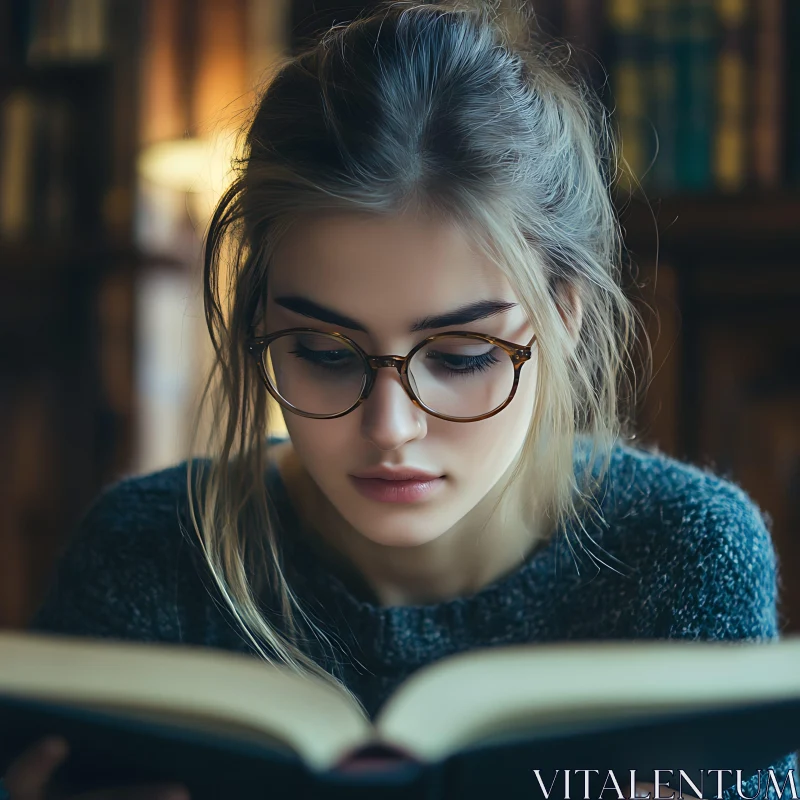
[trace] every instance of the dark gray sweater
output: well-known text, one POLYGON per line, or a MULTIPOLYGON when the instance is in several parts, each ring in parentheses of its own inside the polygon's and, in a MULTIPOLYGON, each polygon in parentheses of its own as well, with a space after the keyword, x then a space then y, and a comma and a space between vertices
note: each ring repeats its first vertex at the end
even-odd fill
MULTIPOLYGON (((526 562, 474 595, 423 606, 381 608, 353 575, 343 573, 316 547, 294 535, 285 542, 287 575, 308 610, 342 648, 337 658, 310 639, 307 651, 360 697, 372 717, 395 688, 417 668, 451 654, 476 648, 527 642, 618 639, 771 639, 780 636, 776 600, 781 577, 766 520, 752 500, 734 483, 660 453, 617 445, 603 491, 598 495, 605 525, 587 513, 584 532, 577 524, 532 552, 526 562)), ((192 540, 181 532, 179 517, 186 527, 185 463, 153 474, 127 478, 107 488, 90 508, 61 557, 52 588, 31 624, 32 629, 98 637, 197 644, 253 654, 211 586, 192 540)), ((291 533, 296 518, 276 468, 267 475, 283 528, 291 533)), ((772 765, 781 783, 786 770, 797 767, 795 753, 772 765)), ((754 796, 758 785, 755 775, 743 787, 744 795, 754 796)), ((723 797, 734 800, 734 786, 723 797)), ((767 789, 765 772, 760 790, 767 789)))

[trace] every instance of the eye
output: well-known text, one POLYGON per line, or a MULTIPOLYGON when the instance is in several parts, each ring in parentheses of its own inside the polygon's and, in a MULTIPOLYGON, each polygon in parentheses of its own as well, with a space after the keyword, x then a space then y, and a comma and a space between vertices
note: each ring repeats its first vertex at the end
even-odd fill
POLYGON ((354 358, 354 354, 349 349, 312 348, 298 343, 294 350, 290 350, 291 353, 301 358, 309 361, 313 363, 325 363, 330 364, 341 363, 354 358))
POLYGON ((468 376, 491 370, 493 366, 501 362, 501 355, 496 347, 487 342, 467 342, 455 340, 451 341, 446 340, 435 342, 418 353, 411 366, 412 370, 423 369, 435 377, 468 376))
POLYGON ((460 355, 448 353, 434 354, 429 354, 429 357, 439 360, 443 368, 452 373, 462 373, 471 374, 478 371, 483 371, 488 369, 494 364, 500 363, 491 351, 489 352, 475 356, 460 355))

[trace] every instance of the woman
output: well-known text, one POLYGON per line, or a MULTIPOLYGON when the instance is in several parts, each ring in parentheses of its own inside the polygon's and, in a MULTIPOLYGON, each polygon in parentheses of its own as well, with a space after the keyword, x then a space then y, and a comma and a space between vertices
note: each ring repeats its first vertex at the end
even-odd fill
MULTIPOLYGON (((286 61, 256 106, 239 175, 213 215, 205 256, 205 310, 217 358, 204 401, 212 400, 217 420, 207 458, 113 485, 94 504, 59 567, 58 581, 33 622, 34 630, 200 644, 246 652, 317 675, 347 691, 373 716, 391 691, 418 667, 462 650, 516 643, 587 639, 771 639, 777 637, 775 553, 761 514, 740 488, 697 468, 633 446, 625 371, 635 339, 636 312, 620 287, 620 235, 608 189, 615 172, 607 120, 589 92, 541 47, 485 8, 396 2, 365 18, 333 29, 305 53, 286 61), (266 439, 277 405, 282 408, 289 439, 266 439)), ((43 797, 54 759, 33 750, 15 762, 6 779, 13 800, 43 797)), ((789 756, 771 768, 784 771, 795 764, 789 756)), ((755 796, 755 775, 741 790, 755 796)))

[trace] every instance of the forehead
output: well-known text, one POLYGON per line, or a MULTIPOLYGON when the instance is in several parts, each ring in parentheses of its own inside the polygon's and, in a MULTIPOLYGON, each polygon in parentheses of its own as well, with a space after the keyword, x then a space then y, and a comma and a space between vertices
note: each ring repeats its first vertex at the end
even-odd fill
POLYGON ((340 213, 309 218, 296 223, 284 237, 275 252, 268 275, 268 295, 301 294, 344 311, 351 310, 367 323, 383 319, 408 319, 419 316, 420 311, 441 311, 478 299, 497 297, 514 300, 513 292, 503 273, 481 252, 473 239, 455 223, 414 214, 387 216, 372 216, 340 213))

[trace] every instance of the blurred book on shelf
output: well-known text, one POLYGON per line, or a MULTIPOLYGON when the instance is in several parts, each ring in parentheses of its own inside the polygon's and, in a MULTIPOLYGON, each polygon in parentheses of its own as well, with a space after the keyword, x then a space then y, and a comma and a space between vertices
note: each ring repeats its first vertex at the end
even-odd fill
POLYGON ((0 295, 0 435, 10 455, 0 474, 0 625, 21 624, 48 577, 51 560, 62 539, 100 488, 129 464, 135 409, 132 384, 132 311, 134 270, 140 260, 131 238, 136 138, 137 58, 140 4, 105 0, 8 0, 0 4, 0 273, 4 288, 0 295))
MULTIPOLYGON (((207 341, 201 307, 183 302, 199 284, 195 269, 201 234, 194 231, 185 206, 213 207, 213 199, 169 185, 152 185, 142 169, 142 156, 150 145, 206 143, 242 110, 284 49, 290 0, 3 0, 0 4, 0 278, 0 441, 10 455, 0 467, 0 626, 23 624, 50 580, 54 557, 91 501, 104 485, 137 469, 153 466, 154 456, 168 463, 183 455, 178 423, 191 430, 188 376, 201 385, 207 341), (159 236, 140 236, 154 219, 159 236), (173 193, 163 205, 151 201, 157 193, 173 193), (159 436, 157 449, 150 447, 146 461, 138 457, 159 436)), ((201 159, 192 167, 209 185, 208 196, 220 189, 205 177, 217 169, 201 159)))
POLYGON ((105 197, 117 195, 119 187, 108 185, 113 159, 107 105, 115 62, 109 51, 110 9, 108 0, 10 0, 0 13, 0 248, 8 244, 75 241, 99 238, 102 234, 105 197))
MULTIPOLYGON (((800 5, 794 0, 573 0, 563 4, 557 33, 584 54, 578 64, 603 63, 604 70, 583 69, 611 109, 620 140, 625 187, 640 184, 644 190, 667 194, 743 192, 748 189, 773 191, 797 186, 800 181, 800 114, 797 109, 800 77, 798 48, 790 46, 800 34, 800 5), (593 29, 586 25, 587 18, 597 21, 593 29), (585 58, 587 48, 595 58, 585 58)), ((534 7, 548 13, 549 3, 533 0, 534 7)))
POLYGON ((74 132, 74 110, 65 97, 46 98, 25 90, 17 90, 5 99, 0 118, 0 241, 16 241, 30 236, 63 237, 71 230, 71 217, 74 204, 73 190, 77 177, 74 173, 74 160, 71 156, 74 132))
MULTIPOLYGON (((575 46, 575 65, 601 97, 610 114, 621 158, 615 195, 628 257, 624 266, 630 292, 642 311, 653 350, 653 378, 636 418, 639 438, 740 484, 768 514, 780 565, 787 576, 800 565, 800 542, 795 521, 800 519, 800 424, 797 413, 800 384, 796 367, 800 344, 796 318, 800 302, 800 62, 800 0, 567 0, 554 14, 552 0, 530 0, 550 25, 540 31, 575 46)), ((800 588, 788 580, 780 591, 779 612, 784 630, 800 630, 800 588)))
POLYGON ((3 27, 6 31, 5 51, 12 60, 22 60, 30 64, 69 60, 94 59, 107 55, 109 0, 7 0, 3 27))

